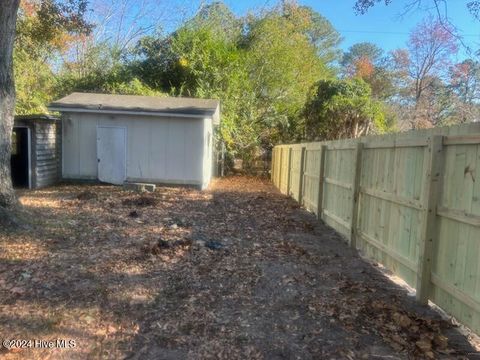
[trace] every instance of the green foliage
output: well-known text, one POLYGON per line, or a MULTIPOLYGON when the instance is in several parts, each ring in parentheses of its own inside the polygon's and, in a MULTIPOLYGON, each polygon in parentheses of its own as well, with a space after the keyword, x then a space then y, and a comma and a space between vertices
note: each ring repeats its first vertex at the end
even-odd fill
POLYGON ((125 52, 104 42, 96 44, 87 44, 83 53, 76 60, 64 63, 64 68, 58 75, 57 85, 55 89, 57 96, 64 96, 74 91, 138 95, 158 95, 162 96, 163 92, 150 86, 139 78, 125 62, 124 58, 125 52))
POLYGON ((211 28, 204 28, 194 29, 186 28, 178 31, 172 42, 172 49, 178 60, 171 68, 177 68, 178 80, 182 80, 173 90, 182 95, 205 98, 216 98, 221 99, 222 109, 222 121, 219 135, 226 144, 229 151, 233 154, 248 154, 258 143, 259 134, 254 114, 255 99, 252 89, 247 66, 244 61, 246 55, 244 50, 240 49, 236 43, 223 34, 214 32, 211 28))
POLYGON ((390 68, 389 61, 384 55, 383 50, 373 43, 365 42, 352 45, 344 54, 341 62, 343 75, 348 78, 355 77, 359 77, 369 84, 371 88, 373 98, 386 101, 391 98, 395 94, 394 75, 390 68))
POLYGON ((210 4, 203 5, 197 15, 193 18, 185 23, 185 25, 181 28, 193 30, 207 28, 214 34, 218 36, 222 36, 232 41, 238 40, 239 37, 242 31, 242 21, 236 17, 234 13, 221 1, 217 1, 210 4))
POLYGON ((341 59, 338 47, 341 37, 328 20, 308 7, 285 2, 272 10, 243 18, 236 17, 226 5, 220 2, 214 2, 202 7, 195 17, 186 22, 173 33, 164 35, 154 33, 140 38, 132 49, 118 48, 110 41, 99 42, 86 35, 86 28, 79 24, 85 31, 70 31, 64 28, 59 31, 41 24, 39 10, 25 9, 18 24, 19 36, 15 58, 17 79, 18 113, 44 112, 46 104, 54 97, 60 97, 74 91, 83 91, 124 94, 184 96, 221 99, 221 124, 216 135, 224 143, 230 156, 242 158, 247 165, 254 157, 260 147, 267 149, 278 143, 320 138, 336 138, 386 131, 394 120, 391 109, 372 99, 386 99, 391 92, 390 72, 384 64, 381 49, 370 44, 357 44, 344 57, 343 66, 355 65, 355 72, 349 75, 355 79, 341 81, 336 79, 333 64, 341 59), (62 63, 53 65, 62 53, 62 63), (310 94, 310 89, 315 88, 316 92, 310 94))
POLYGON ((347 67, 354 65, 355 63, 363 58, 366 58, 370 60, 372 64, 377 64, 380 62, 383 55, 383 49, 380 48, 375 44, 367 42, 363 42, 352 45, 344 54, 341 62, 342 66, 347 67))
POLYGON ((308 90, 318 79, 332 77, 333 73, 326 64, 326 59, 333 60, 338 40, 336 33, 328 22, 309 8, 291 7, 272 11, 259 17, 248 17, 243 24, 223 5, 215 3, 201 11, 199 15, 169 37, 165 38, 146 37, 140 40, 135 50, 136 58, 132 64, 131 71, 147 84, 175 95, 221 99, 222 108, 222 120, 218 135, 225 143, 230 154, 243 158, 247 163, 259 146, 268 148, 280 141, 289 141, 301 138, 301 111, 306 100, 308 90), (323 59, 319 54, 325 54, 323 59))
POLYGON ((205 6, 191 19, 169 36, 151 35, 140 38, 131 53, 118 52, 105 44, 90 45, 81 58, 66 64, 56 91, 62 95, 74 90, 81 91, 151 94, 156 92, 179 96, 221 99, 222 120, 217 136, 225 144, 230 155, 243 158, 247 164, 260 147, 268 148, 279 142, 301 139, 303 134, 302 110, 306 100, 308 91, 316 81, 335 76, 328 64, 338 59, 340 36, 326 19, 309 8, 288 4, 258 16, 249 16, 244 19, 236 17, 224 3, 215 2, 205 6))
POLYGON ((284 11, 288 17, 295 18, 303 18, 305 31, 305 34, 313 45, 314 45, 321 60, 327 64, 340 59, 341 55, 341 52, 338 47, 342 40, 341 36, 335 29, 328 19, 307 6, 298 6, 286 5, 284 11))
POLYGON ((50 68, 47 64, 24 49, 16 49, 14 53, 14 70, 16 81, 16 106, 15 113, 18 115, 47 112, 46 105, 52 98, 54 87, 54 80, 52 72, 50 68))
POLYGON ((307 90, 319 79, 331 77, 333 73, 317 55, 317 49, 307 34, 307 30, 313 25, 302 9, 295 9, 291 8, 285 17, 282 13, 273 12, 260 19, 254 19, 249 22, 249 31, 247 39, 248 65, 252 85, 257 103, 256 110, 258 120, 264 125, 263 132, 263 143, 267 145, 280 141, 289 141, 298 139, 301 135, 299 132, 300 114, 307 97, 307 90))
POLYGON ((166 96, 165 94, 157 90, 152 89, 144 84, 137 78, 134 78, 128 82, 123 81, 111 83, 108 83, 103 87, 102 92, 114 94, 133 95, 158 96, 166 96))
POLYGON ((39 21, 40 30, 39 34, 44 37, 43 42, 51 41, 56 32, 61 31, 71 34, 89 34, 94 26, 88 22, 86 17, 87 13, 88 0, 42 0, 40 1, 28 0, 24 1, 31 6, 36 7, 36 11, 39 21))
POLYGON ((355 78, 350 80, 323 80, 318 83, 306 104, 304 111, 306 122, 306 137, 312 140, 325 140, 345 138, 354 138, 372 133, 383 133, 388 129, 384 110, 381 103, 372 99, 370 86, 361 79, 355 78))
POLYGON ((170 92, 172 88, 177 89, 183 81, 182 75, 183 71, 178 61, 178 56, 173 52, 171 44, 171 38, 158 37, 152 36, 145 36, 138 41, 132 52, 133 58, 128 65, 127 65, 134 75, 140 79, 144 83, 152 88, 159 89, 170 92))
POLYGON ((222 91, 227 91, 230 84, 238 74, 237 74, 241 60, 240 50, 237 48, 235 43, 230 41, 225 37, 208 28, 190 29, 186 28, 178 31, 172 42, 172 49, 175 55, 175 64, 179 69, 180 81, 178 91, 182 94, 192 96, 212 96, 215 94, 221 95, 222 91))
POLYGON ((84 17, 86 10, 86 0, 73 0, 66 2, 58 2, 49 0, 41 1, 22 1, 18 16, 14 55, 14 69, 16 88, 16 103, 15 114, 22 114, 43 113, 47 112, 46 106, 56 94, 55 90, 57 85, 52 63, 58 58, 59 53, 66 49, 75 36, 82 36, 90 31, 91 25, 86 22, 84 17))
POLYGON ((134 95, 159 96, 166 96, 163 92, 153 89, 137 78, 128 75, 122 72, 121 74, 115 73, 113 70, 104 74, 94 73, 81 77, 76 76, 68 73, 62 76, 57 82, 55 89, 56 96, 63 96, 75 91, 80 92, 89 92, 134 95))

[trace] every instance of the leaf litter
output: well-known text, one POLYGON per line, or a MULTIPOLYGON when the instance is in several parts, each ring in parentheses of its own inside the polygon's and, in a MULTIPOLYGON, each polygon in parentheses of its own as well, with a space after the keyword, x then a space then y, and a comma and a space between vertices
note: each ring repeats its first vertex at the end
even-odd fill
POLYGON ((149 195, 133 194, 117 187, 93 185, 63 185, 42 190, 21 192, 21 200, 33 220, 32 229, 0 233, 0 244, 4 260, 0 263, 1 337, 23 339, 76 339, 76 349, 46 349, 0 350, 0 356, 7 359, 73 359, 96 358, 161 359, 292 359, 383 358, 396 359, 469 358, 476 349, 457 328, 430 309, 418 306, 405 290, 393 284, 374 267, 362 259, 344 243, 341 237, 303 210, 292 200, 278 193, 266 180, 244 177, 232 177, 215 181, 207 192, 186 188, 160 187, 149 195))

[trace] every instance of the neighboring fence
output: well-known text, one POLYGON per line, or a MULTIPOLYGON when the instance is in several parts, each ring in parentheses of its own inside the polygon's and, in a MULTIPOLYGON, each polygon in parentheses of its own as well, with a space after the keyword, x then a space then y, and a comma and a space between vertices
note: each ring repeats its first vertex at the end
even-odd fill
POLYGON ((290 195, 301 204, 346 237, 352 247, 356 247, 368 257, 382 264, 417 290, 417 299, 425 304, 429 299, 480 334, 480 124, 474 123, 459 126, 355 139, 276 146, 273 151, 272 168, 272 180, 282 193, 290 195))

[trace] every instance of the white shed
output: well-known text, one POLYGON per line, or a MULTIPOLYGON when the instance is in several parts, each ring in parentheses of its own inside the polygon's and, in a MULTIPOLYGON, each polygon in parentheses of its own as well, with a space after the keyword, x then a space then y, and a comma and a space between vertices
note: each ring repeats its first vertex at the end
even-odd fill
POLYGON ((219 124, 219 101, 204 99, 97 94, 89 93, 73 93, 68 96, 50 104, 49 110, 61 112, 62 116, 62 175, 63 179, 94 180, 115 184, 122 184, 126 182, 143 182, 165 184, 182 184, 195 185, 203 188, 207 187, 212 177, 213 157, 213 127, 219 124))

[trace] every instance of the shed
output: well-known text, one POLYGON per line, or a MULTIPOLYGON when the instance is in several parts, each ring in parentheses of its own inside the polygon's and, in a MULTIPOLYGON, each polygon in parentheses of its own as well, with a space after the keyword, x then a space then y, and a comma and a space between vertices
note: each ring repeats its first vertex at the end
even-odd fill
POLYGON ((12 138, 12 149, 11 164, 12 180, 14 187, 35 189, 55 184, 59 179, 60 175, 61 143, 61 123, 58 118, 45 115, 26 115, 15 117, 12 138))
POLYGON ((89 93, 74 93, 50 104, 49 110, 61 112, 62 124, 62 178, 67 179, 99 180, 106 183, 121 184, 128 182, 144 182, 160 184, 178 184, 195 185, 203 188, 207 187, 212 177, 213 159, 213 127, 219 124, 219 101, 206 99, 99 94, 89 93))

